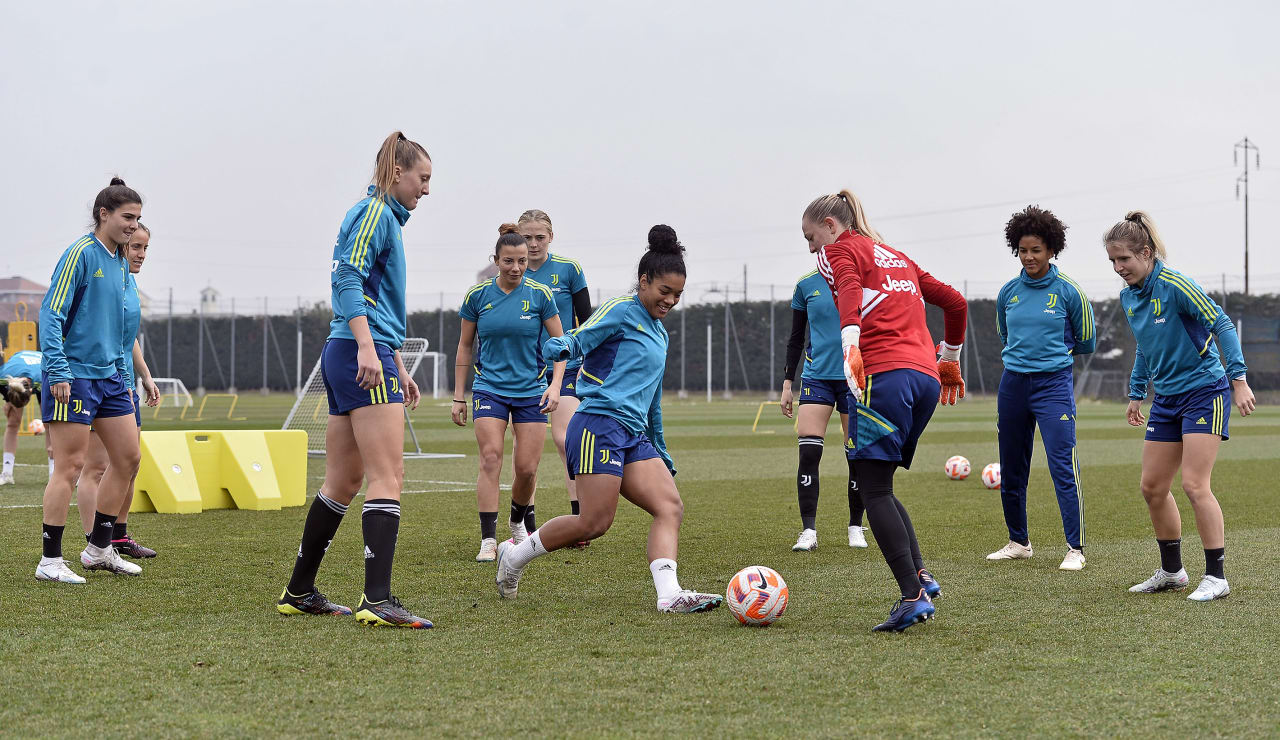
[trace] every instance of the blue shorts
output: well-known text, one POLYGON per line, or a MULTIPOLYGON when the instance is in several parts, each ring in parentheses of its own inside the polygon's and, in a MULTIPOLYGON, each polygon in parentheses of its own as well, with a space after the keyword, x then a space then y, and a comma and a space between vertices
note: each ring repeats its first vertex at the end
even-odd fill
MULTIPOLYGON (((72 379, 69 402, 65 404, 56 401, 52 392, 42 394, 40 402, 42 421, 46 423, 57 421, 91 424, 94 419, 131 415, 135 413, 132 393, 118 373, 105 379, 72 379)), ((49 379, 42 373, 42 385, 48 387, 49 379)))
POLYGON ((330 415, 345 415, 354 409, 382 403, 403 403, 403 393, 399 382, 398 371, 392 351, 387 346, 375 343, 375 348, 383 369, 383 382, 374 388, 364 389, 356 382, 358 367, 357 359, 358 345, 354 340, 332 338, 327 340, 322 351, 321 372, 328 400, 330 415))
MULTIPOLYGON (((565 374, 562 381, 560 394, 561 398, 570 397, 577 398, 576 388, 579 375, 580 367, 566 369, 565 374)), ((549 368, 548 375, 552 372, 549 368)))
POLYGON ((570 479, 575 479, 577 474, 606 474, 622 477, 626 464, 661 457, 646 436, 634 434, 615 419, 601 415, 577 412, 571 418, 566 431, 566 465, 570 479))
POLYGON ((1145 437, 1146 441, 1181 442, 1184 435, 1196 433, 1219 434, 1224 441, 1228 439, 1230 411, 1232 404, 1229 382, 1224 377, 1216 383, 1180 394, 1166 396, 1156 394, 1150 407, 1145 437))
POLYGON ((522 398, 513 398, 499 395, 482 390, 478 391, 473 390, 472 405, 472 419, 487 418, 496 418, 513 423, 547 423, 547 416, 540 411, 541 403, 541 396, 522 398))
POLYGON ((850 391, 847 383, 844 379, 836 380, 814 379, 802 378, 799 396, 799 405, 818 404, 828 406, 834 406, 840 414, 849 414, 850 391))
POLYGON ((142 426, 141 411, 141 406, 140 397, 135 387, 132 395, 133 397, 135 421, 140 430, 142 426))
POLYGON ((897 369, 867 375, 863 403, 883 418, 879 419, 865 417, 861 414, 850 415, 849 434, 845 449, 849 460, 865 459, 898 462, 901 467, 909 469, 919 439, 936 408, 941 388, 939 381, 924 373, 913 369, 897 369), (859 435, 859 428, 877 424, 882 430, 885 420, 894 428, 869 445, 857 446, 859 436, 865 439, 876 437, 865 429, 859 435))

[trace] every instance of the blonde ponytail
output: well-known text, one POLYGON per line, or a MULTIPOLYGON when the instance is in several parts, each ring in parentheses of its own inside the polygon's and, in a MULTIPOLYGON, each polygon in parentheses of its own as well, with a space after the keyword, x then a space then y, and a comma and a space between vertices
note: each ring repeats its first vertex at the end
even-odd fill
POLYGON ((1140 210, 1127 212, 1125 219, 1111 227, 1104 237, 1104 244, 1117 244, 1126 246, 1133 254, 1139 255, 1144 247, 1151 249, 1152 258, 1167 262, 1167 251, 1163 241, 1150 215, 1140 210))
POLYGON ((813 223, 818 223, 829 217, 845 229, 852 229, 878 243, 884 243, 883 239, 877 231, 870 226, 864 209, 858 197, 846 188, 836 194, 821 196, 810 203, 804 212, 803 219, 813 223))
POLYGON ((376 190, 380 193, 387 193, 395 180, 395 167, 399 166, 402 170, 409 168, 418 162, 420 157, 431 160, 425 149, 417 143, 407 139, 401 131, 394 131, 385 138, 375 159, 375 170, 373 181, 376 190))

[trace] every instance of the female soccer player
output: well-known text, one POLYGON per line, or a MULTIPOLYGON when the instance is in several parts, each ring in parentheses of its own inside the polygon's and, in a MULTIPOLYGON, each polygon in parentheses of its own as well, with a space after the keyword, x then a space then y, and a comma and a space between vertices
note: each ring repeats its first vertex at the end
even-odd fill
POLYGON ((1225 541, 1223 514, 1211 488, 1211 475, 1220 444, 1229 437, 1228 425, 1232 400, 1243 417, 1253 413, 1255 398, 1246 381, 1246 367, 1236 331, 1229 317, 1194 281, 1166 266, 1166 249, 1148 213, 1134 210, 1108 231, 1103 240, 1113 269, 1127 284, 1119 296, 1136 343, 1134 368, 1131 373, 1127 419, 1131 426, 1146 426, 1141 483, 1159 547, 1161 564, 1152 577, 1130 588, 1131 592, 1148 593, 1184 588, 1189 582, 1181 560, 1181 518, 1169 486, 1181 467, 1182 487, 1191 503, 1205 555, 1206 574, 1188 599, 1199 602, 1226 597, 1231 592, 1224 573, 1225 541), (1154 386, 1155 396, 1147 419, 1140 411, 1149 380, 1154 386), (1227 363, 1225 372, 1213 342, 1215 336, 1227 363))
POLYGON ((401 229, 422 197, 428 196, 433 164, 425 149, 396 130, 383 141, 375 160, 375 175, 366 195, 344 217, 332 256, 331 283, 333 317, 329 337, 322 352, 321 371, 329 402, 325 479, 308 513, 293 573, 276 606, 280 614, 350 615, 352 609, 332 602, 314 586, 319 565, 350 504, 366 478, 368 482, 361 519, 364 544, 365 587, 354 616, 362 624, 420 629, 433 627, 429 620, 413 615, 390 591, 392 567, 399 526, 403 471, 404 407, 415 408, 421 396, 398 351, 403 343, 407 317, 405 305, 406 267, 401 229))
POLYGON ((1068 551, 1059 569, 1075 571, 1085 567, 1083 502, 1075 453, 1075 407, 1072 371, 1073 357, 1094 352, 1096 327, 1091 305, 1080 287, 1050 262, 1065 249, 1065 225, 1050 212, 1031 205, 1012 216, 1005 226, 1006 243, 1023 266, 1021 274, 1003 286, 996 300, 997 328, 1004 346, 1002 353, 1004 368, 998 396, 998 432, 1001 472, 1001 499, 1010 542, 987 556, 988 560, 1024 559, 1033 556, 1027 527, 1026 494, 1035 429, 1039 426, 1061 514, 1068 551))
MULTIPOLYGON (((39 384, 42 361, 40 352, 26 350, 17 352, 0 368, 0 381, 3 385, 5 428, 3 447, 3 467, 0 471, 0 485, 15 484, 14 474, 18 439, 24 409, 33 396, 39 397, 39 384)), ((47 433, 44 437, 50 475, 53 470, 52 452, 47 433)))
POLYGON ((934 614, 931 598, 942 590, 925 566, 909 516, 893 492, 893 476, 897 467, 909 468, 920 436, 938 403, 953 404, 965 394, 957 360, 966 330, 967 304, 962 295, 918 267, 908 256, 883 244, 882 238, 870 227, 861 203, 850 191, 844 189, 837 194, 821 196, 809 204, 802 217, 803 236, 818 256, 818 269, 828 283, 840 315, 843 370, 851 391, 861 396, 862 404, 851 418, 846 455, 857 463, 858 483, 873 534, 903 594, 886 621, 873 628, 877 631, 902 631, 934 614), (945 338, 935 363, 934 345, 925 320, 924 302, 941 307, 944 313, 945 338))
MULTIPOLYGON (((554 235, 551 219, 544 211, 534 209, 523 212, 517 222, 519 233, 525 238, 529 252, 527 277, 547 287, 553 294, 563 330, 569 330, 585 321, 591 314, 590 297, 581 265, 575 261, 549 251, 554 235)), ((576 391, 580 361, 567 365, 561 389, 559 406, 551 414, 552 435, 562 461, 566 460, 566 431, 568 423, 578 406, 576 391)), ((574 481, 566 474, 566 482, 572 514, 580 513, 574 481)), ((534 531, 532 504, 526 526, 527 531, 534 531)), ((574 547, 585 547, 590 543, 583 541, 574 547)))
MULTIPOLYGON (((126 369, 124 379, 132 395, 135 421, 140 435, 141 429, 141 400, 135 386, 135 371, 147 398, 146 405, 155 406, 159 401, 159 392, 152 379, 137 335, 141 322, 141 305, 134 275, 140 272, 149 247, 150 230, 145 224, 139 223, 126 248, 129 272, 125 295, 125 322, 124 347, 126 369)), ((105 448, 91 426, 89 450, 77 487, 77 502, 87 539, 91 532, 98 489, 109 463, 105 448)), ((155 551, 136 542, 127 532, 127 520, 134 493, 135 473, 129 483, 114 526, 111 544, 122 555, 136 559, 156 557, 155 551)))
POLYGON ((703 612, 719 606, 723 597, 682 589, 678 583, 676 557, 683 505, 673 479, 675 468, 666 450, 662 432, 661 395, 669 337, 661 321, 678 302, 685 286, 684 250, 670 226, 656 225, 649 231, 649 248, 639 263, 637 293, 605 302, 587 321, 563 337, 552 337, 543 346, 544 355, 558 361, 583 359, 578 394, 583 401, 569 423, 569 475, 576 480, 581 513, 555 517, 518 544, 510 539, 499 545, 496 583, 500 597, 515 598, 523 570, 534 558, 581 541, 599 538, 611 527, 620 495, 654 516, 649 534, 647 552, 660 612, 703 612))
MULTIPOLYGON (((795 416, 793 382, 802 352, 804 357, 797 426, 799 453, 797 484, 802 530, 792 551, 810 551, 817 548, 816 515, 819 492, 820 463, 823 451, 826 429, 833 409, 839 411, 842 430, 848 437, 849 391, 841 369, 839 334, 839 318, 826 281, 815 270, 798 280, 792 299, 793 323, 788 345, 780 403, 783 414, 789 419, 795 416), (810 337, 806 345, 806 326, 810 337)), ((863 509, 852 460, 849 460, 848 504, 849 508, 848 542, 850 547, 867 548, 862 522, 863 509)))
POLYGON ((540 342, 543 329, 553 338, 563 334, 554 297, 546 286, 527 277, 528 246, 514 224, 502 224, 493 257, 500 274, 469 289, 460 309, 461 329, 457 353, 452 421, 465 427, 468 406, 465 399, 465 378, 472 365, 472 346, 477 335, 480 341, 472 387, 472 412, 480 460, 477 484, 477 497, 481 531, 481 547, 475 559, 482 562, 495 560, 500 476, 503 464, 504 436, 509 422, 513 430, 513 481, 509 527, 513 539, 522 542, 533 523, 527 517, 533 503, 538 468, 546 432, 546 414, 557 408, 566 363, 555 362, 549 387, 540 342))
POLYGON ((42 357, 41 410, 57 464, 45 490, 43 504, 43 555, 36 571, 36 579, 83 585, 84 579, 70 570, 62 556, 61 543, 72 492, 82 470, 89 443, 89 424, 93 424, 110 460, 99 489, 89 541, 80 558, 84 568, 131 575, 141 574, 140 566, 123 560, 111 544, 116 517, 139 463, 139 443, 132 394, 123 378, 126 368, 122 339, 125 331, 125 299, 128 273, 125 248, 138 225, 143 198, 116 177, 109 186, 98 193, 93 206, 94 231, 77 240, 59 259, 41 307, 39 330, 42 357))

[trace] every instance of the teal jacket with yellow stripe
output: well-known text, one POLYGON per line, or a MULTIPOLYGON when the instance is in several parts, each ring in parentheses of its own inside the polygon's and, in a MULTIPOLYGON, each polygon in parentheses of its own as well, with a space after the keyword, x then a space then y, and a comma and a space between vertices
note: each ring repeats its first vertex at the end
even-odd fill
POLYGON ((331 266, 331 301, 333 316, 329 338, 354 340, 348 321, 366 315, 373 341, 397 351, 404 343, 406 322, 406 268, 401 228, 411 214, 389 194, 376 192, 370 185, 367 196, 349 210, 344 219, 334 248, 331 266))
POLYGON ((113 254, 91 233, 80 238, 63 253, 55 268, 40 309, 39 336, 44 372, 50 384, 80 379, 103 379, 127 372, 123 352, 125 329, 125 292, 129 273, 122 248, 113 254))
POLYGON ((1157 259, 1151 272, 1141 285, 1124 287, 1120 299, 1137 345, 1134 365, 1130 380, 1129 398, 1135 400, 1145 399, 1148 380, 1152 382, 1158 395, 1174 395, 1214 384, 1226 375, 1233 379, 1243 378, 1247 370, 1236 330, 1228 316, 1193 280, 1169 268, 1157 259), (1213 340, 1215 335, 1226 359, 1225 372, 1213 340))

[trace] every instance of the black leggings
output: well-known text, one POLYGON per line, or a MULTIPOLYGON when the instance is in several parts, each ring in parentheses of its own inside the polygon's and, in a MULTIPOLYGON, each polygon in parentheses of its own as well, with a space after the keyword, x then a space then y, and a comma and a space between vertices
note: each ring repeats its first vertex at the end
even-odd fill
POLYGON ((869 524, 877 543, 899 586, 904 598, 916 598, 922 588, 918 574, 924 565, 915 532, 906 509, 893 493, 893 476, 898 466, 896 462, 872 460, 857 460, 857 467, 859 488, 869 524))

